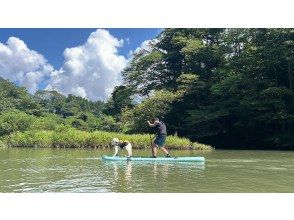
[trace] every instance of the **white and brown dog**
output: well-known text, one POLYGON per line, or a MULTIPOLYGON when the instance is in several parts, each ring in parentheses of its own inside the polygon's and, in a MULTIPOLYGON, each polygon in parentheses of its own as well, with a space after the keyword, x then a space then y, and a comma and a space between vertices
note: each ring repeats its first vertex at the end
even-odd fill
POLYGON ((112 146, 114 146, 115 152, 113 156, 118 156, 119 149, 120 150, 126 149, 127 153, 128 151, 128 156, 126 157, 132 157, 132 146, 130 142, 126 140, 122 141, 117 138, 113 138, 111 142, 112 146))

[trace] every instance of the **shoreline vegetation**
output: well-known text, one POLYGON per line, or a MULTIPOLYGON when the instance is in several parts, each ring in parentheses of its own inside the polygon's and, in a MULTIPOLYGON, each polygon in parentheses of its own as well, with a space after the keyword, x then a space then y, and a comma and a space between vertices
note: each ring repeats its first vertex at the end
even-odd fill
MULTIPOLYGON (((5 146, 94 147, 107 146, 114 136, 132 141, 135 148, 145 148, 150 145, 149 135, 136 135, 154 133, 154 130, 147 125, 146 121, 158 116, 167 126, 168 134, 184 137, 180 139, 170 136, 167 145, 173 148, 203 148, 196 141, 221 149, 229 149, 244 150, 248 149, 281 150, 294 150, 294 40, 294 29, 209 29, 163 29, 156 38, 150 41, 147 49, 137 51, 121 74, 122 84, 114 87, 112 93, 106 100, 90 99, 89 96, 81 97, 76 94, 64 94, 56 90, 39 90, 32 94, 26 88, 0 77, 0 139, 5 146), (193 146, 189 140, 194 141, 193 146)), ((8 75, 0 71, 0 75, 8 75)))
MULTIPOLYGON (((52 148, 89 148, 100 149, 111 148, 110 140, 114 137, 116 137, 123 140, 127 140, 131 142, 134 149, 145 149, 150 148, 151 140, 149 134, 127 134, 114 132, 98 131, 90 132, 73 129, 71 129, 64 131, 34 131, 16 132, 9 135, 5 136, 0 139, 0 147, 21 147, 52 148)), ((214 149, 214 148, 208 145, 203 144, 196 142, 192 142, 188 139, 169 135, 167 138, 166 145, 168 149, 185 150, 189 149, 194 150, 206 150, 210 151, 214 149)))

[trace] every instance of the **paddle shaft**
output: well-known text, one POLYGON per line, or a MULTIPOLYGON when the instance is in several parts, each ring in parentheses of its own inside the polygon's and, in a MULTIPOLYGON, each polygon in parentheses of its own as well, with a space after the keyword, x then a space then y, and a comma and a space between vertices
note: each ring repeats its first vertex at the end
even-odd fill
POLYGON ((149 134, 150 140, 150 147, 152 148, 153 143, 152 140, 151 134, 149 134))

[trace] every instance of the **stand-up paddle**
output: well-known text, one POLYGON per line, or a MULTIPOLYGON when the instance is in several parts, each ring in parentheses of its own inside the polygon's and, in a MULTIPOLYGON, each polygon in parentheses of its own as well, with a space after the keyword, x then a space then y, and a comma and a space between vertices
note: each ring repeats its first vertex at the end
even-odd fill
POLYGON ((151 134, 149 134, 150 140, 150 146, 152 149, 153 141, 152 143, 152 138, 151 134))

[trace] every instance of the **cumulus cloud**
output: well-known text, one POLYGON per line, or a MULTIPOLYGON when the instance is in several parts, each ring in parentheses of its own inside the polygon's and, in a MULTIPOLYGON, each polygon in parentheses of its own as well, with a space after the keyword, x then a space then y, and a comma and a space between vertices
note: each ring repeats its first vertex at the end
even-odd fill
POLYGON ((153 39, 151 40, 146 40, 142 42, 140 46, 135 49, 134 51, 132 50, 129 51, 128 56, 129 57, 128 61, 131 61, 134 55, 134 54, 139 53, 147 54, 152 51, 155 50, 159 51, 163 53, 165 53, 167 52, 161 49, 155 49, 154 45, 155 46, 159 41, 158 39, 153 39))
MULTIPOLYGON (((91 100, 107 100, 112 92, 115 86, 120 85, 122 81, 121 76, 121 72, 126 66, 128 61, 125 57, 118 54, 118 48, 129 43, 129 39, 118 39, 113 36, 107 30, 99 29, 90 34, 90 35, 85 43, 75 47, 64 49, 64 62, 62 67, 58 70, 53 68, 48 62, 42 54, 28 48, 24 41, 15 37, 10 37, 5 44, 0 42, 0 76, 27 88, 30 93, 33 93, 40 89, 44 88, 48 90, 55 90, 65 95, 72 94, 91 100)), ((147 46, 147 41, 140 46, 147 46)))
POLYGON ((136 52, 137 53, 143 50, 149 52, 152 50, 151 46, 150 44, 154 41, 150 40, 146 40, 142 42, 140 46, 135 49, 134 51, 132 50, 130 50, 128 56, 129 54, 130 59, 129 57, 130 60, 136 52))
POLYGON ((118 48, 123 46, 124 41, 118 39, 113 36, 107 30, 99 29, 92 33, 84 44, 76 47, 64 49, 64 66, 58 71, 52 72, 50 81, 46 89, 49 90, 56 90, 64 94, 72 94, 92 100, 105 100, 109 97, 115 86, 119 85, 121 82, 121 71, 125 68, 127 61, 125 57, 118 55, 118 48))
POLYGON ((6 45, 0 42, 0 76, 4 78, 14 82, 27 88, 29 92, 33 93, 39 89, 39 83, 48 77, 53 70, 53 68, 42 55, 33 50, 30 50, 25 43, 21 40, 15 37, 11 37, 7 40, 6 45))

